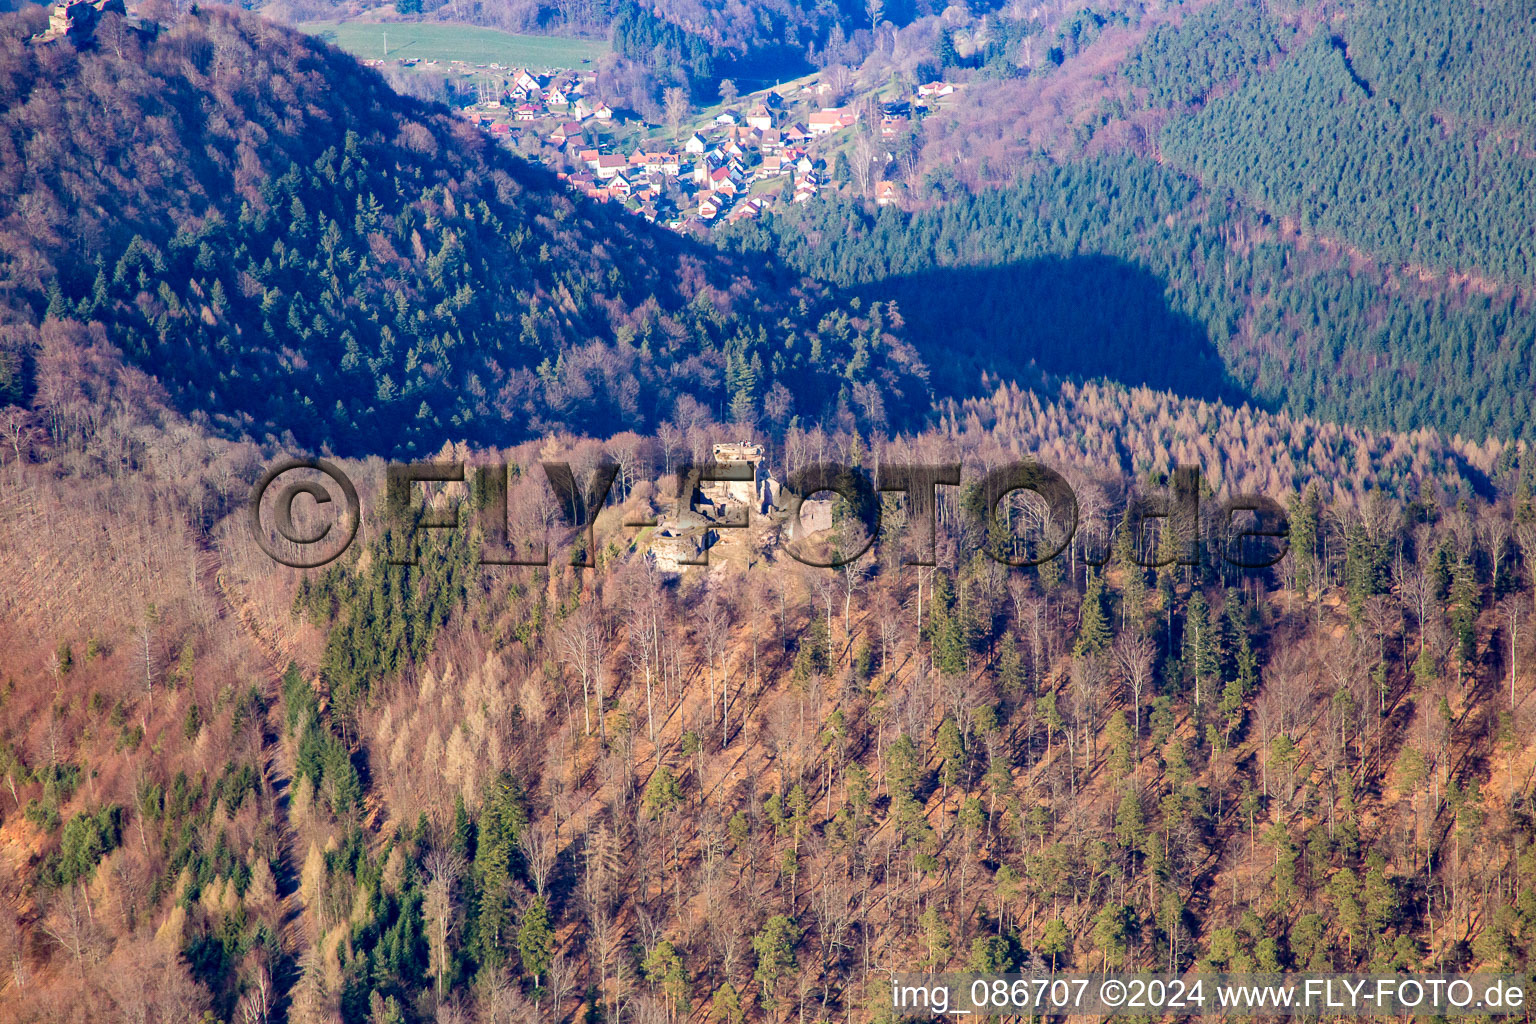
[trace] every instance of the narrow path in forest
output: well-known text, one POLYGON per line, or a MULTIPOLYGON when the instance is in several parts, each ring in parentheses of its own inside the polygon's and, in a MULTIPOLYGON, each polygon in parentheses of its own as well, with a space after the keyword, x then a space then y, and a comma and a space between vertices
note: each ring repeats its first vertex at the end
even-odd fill
POLYGON ((282 681, 286 663, 277 644, 265 636, 254 614, 230 585, 217 549, 205 545, 199 553, 197 579, 212 601, 219 619, 230 622, 244 649, 251 653, 244 663, 259 676, 267 711, 262 733, 261 769, 270 797, 270 810, 279 839, 274 873, 279 903, 280 941, 282 949, 292 958, 288 970, 274 970, 274 1010, 286 1007, 308 939, 301 924, 302 906, 299 895, 299 868, 305 852, 297 848, 298 835, 288 815, 292 778, 282 756, 281 741, 284 732, 282 681))

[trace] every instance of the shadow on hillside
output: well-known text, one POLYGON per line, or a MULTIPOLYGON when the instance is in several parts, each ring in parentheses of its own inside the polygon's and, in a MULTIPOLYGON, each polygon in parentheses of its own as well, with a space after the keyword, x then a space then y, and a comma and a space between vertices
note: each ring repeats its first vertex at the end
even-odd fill
POLYGON ((957 396, 977 393, 981 371, 1023 383, 1040 377, 1105 378, 1202 399, 1257 402, 1231 379, 1203 324, 1170 308, 1164 281, 1142 267, 1110 256, 1096 254, 1065 258, 1047 258, 999 267, 950 267, 884 280, 864 291, 872 298, 895 299, 907 324, 907 334, 930 368, 936 394, 957 396))

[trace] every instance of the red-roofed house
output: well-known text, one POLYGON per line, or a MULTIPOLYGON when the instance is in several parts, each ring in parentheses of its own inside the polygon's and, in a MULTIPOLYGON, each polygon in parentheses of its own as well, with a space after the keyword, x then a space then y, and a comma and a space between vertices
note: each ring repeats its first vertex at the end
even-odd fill
POLYGON ((627 166, 627 160, 622 154, 604 154, 599 156, 593 166, 598 177, 605 180, 610 179, 622 172, 627 166))
POLYGON ((808 120, 809 133, 813 136, 824 135, 842 128, 842 110, 832 108, 812 113, 808 120))
POLYGON ((711 171, 708 176, 708 184, 711 189, 719 189, 723 183, 731 182, 732 178, 731 169, 727 167, 722 166, 711 171))

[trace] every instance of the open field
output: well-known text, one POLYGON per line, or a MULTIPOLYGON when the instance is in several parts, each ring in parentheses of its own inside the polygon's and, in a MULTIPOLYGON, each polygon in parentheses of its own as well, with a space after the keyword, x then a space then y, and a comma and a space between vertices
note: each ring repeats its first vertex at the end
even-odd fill
POLYGON ((359 58, 368 59, 462 61, 468 63, 498 63, 509 66, 564 67, 573 68, 594 61, 610 51, 605 41, 546 36, 519 35, 486 28, 454 24, 414 23, 313 22, 300 26, 303 31, 320 37, 359 58))

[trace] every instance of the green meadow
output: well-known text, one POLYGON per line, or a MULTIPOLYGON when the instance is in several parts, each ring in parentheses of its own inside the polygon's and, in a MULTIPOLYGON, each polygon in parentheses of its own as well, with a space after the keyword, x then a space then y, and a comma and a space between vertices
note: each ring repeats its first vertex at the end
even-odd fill
POLYGON ((486 28, 454 24, 410 23, 314 22, 300 28, 362 59, 462 61, 472 64, 498 63, 509 66, 556 67, 574 68, 596 60, 610 51, 605 41, 546 36, 519 35, 486 28))

